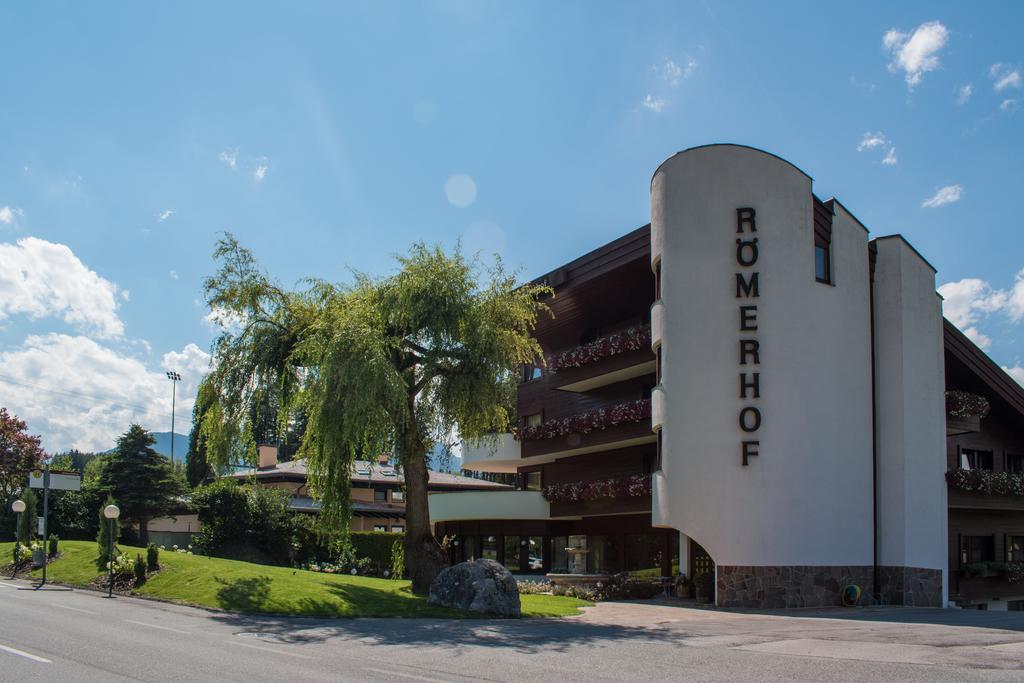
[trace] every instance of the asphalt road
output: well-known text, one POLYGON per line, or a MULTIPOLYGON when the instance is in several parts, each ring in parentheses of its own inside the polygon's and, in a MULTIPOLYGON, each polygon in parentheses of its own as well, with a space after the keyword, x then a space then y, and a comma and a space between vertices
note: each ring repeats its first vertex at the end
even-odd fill
POLYGON ((644 604, 605 604, 592 609, 583 618, 523 621, 396 619, 321 620, 239 616, 121 597, 109 600, 94 592, 18 590, 29 584, 0 579, 0 681, 105 681, 306 680, 454 682, 472 680, 522 681, 825 680, 1022 680, 1024 676, 1024 618, 1008 615, 929 610, 747 614, 644 604))

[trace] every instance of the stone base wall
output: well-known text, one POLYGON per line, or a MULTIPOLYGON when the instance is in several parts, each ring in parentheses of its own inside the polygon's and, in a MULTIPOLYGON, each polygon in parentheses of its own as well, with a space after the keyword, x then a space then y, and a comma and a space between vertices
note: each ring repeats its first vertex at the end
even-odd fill
MULTIPOLYGON (((862 588, 861 604, 873 604, 874 567, 868 566, 719 566, 717 573, 717 604, 722 607, 767 608, 831 607, 841 605, 842 590, 848 585, 855 584, 862 588)), ((879 567, 880 596, 882 604, 937 607, 942 605, 942 575, 940 570, 902 567, 879 567)))
POLYGON ((879 566, 879 591, 882 604, 924 607, 942 607, 944 603, 942 591, 943 587, 942 571, 937 569, 891 566, 879 566))

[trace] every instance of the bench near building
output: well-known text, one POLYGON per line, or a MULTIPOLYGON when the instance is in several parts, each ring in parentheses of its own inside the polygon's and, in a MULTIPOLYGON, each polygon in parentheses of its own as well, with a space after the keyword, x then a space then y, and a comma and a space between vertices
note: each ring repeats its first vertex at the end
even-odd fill
POLYGON ((844 587, 854 583, 887 604, 937 606, 952 601, 994 608, 1021 608, 1024 588, 1012 572, 1024 554, 1024 469, 1024 390, 943 318, 932 266, 899 235, 875 238, 838 200, 815 197, 810 176, 778 156, 740 145, 710 145, 675 154, 656 169, 651 188, 651 223, 540 277, 555 289, 552 319, 543 318, 536 329, 547 363, 522 369, 516 433, 463 445, 463 468, 483 472, 519 473, 519 490, 433 493, 429 502, 437 533, 455 537, 452 561, 489 556, 516 571, 592 576, 625 570, 660 575, 714 571, 717 605, 777 607, 837 605, 844 587), (992 408, 985 418, 947 418, 946 389, 967 391, 985 397, 992 408), (1017 493, 979 493, 995 481, 1017 481, 1017 493))

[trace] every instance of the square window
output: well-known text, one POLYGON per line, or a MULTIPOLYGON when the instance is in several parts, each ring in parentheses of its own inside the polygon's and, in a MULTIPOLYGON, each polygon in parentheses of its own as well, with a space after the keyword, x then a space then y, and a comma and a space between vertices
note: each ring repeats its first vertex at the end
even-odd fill
POLYGON ((1007 454, 1006 459, 1006 471, 1012 474, 1024 474, 1024 455, 1018 454, 1007 454))
POLYGON ((392 502, 404 502, 404 491, 398 489, 392 490, 392 502))
POLYGON ((376 532, 386 532, 387 530, 387 526, 385 525, 374 525, 373 527, 373 531, 376 532))
POLYGON ((993 455, 992 451, 979 450, 975 449, 961 449, 961 468, 971 470, 986 470, 990 471, 994 469, 993 464, 993 455))
POLYGON ((392 525, 391 530, 394 533, 400 533, 404 532, 404 526, 398 525, 392 525))
POLYGON ((542 486, 542 472, 538 470, 529 472, 523 473, 522 478, 522 482, 523 490, 532 491, 540 491, 542 486))
POLYGON ((374 502, 387 502, 387 489, 380 487, 375 487, 374 492, 374 502))

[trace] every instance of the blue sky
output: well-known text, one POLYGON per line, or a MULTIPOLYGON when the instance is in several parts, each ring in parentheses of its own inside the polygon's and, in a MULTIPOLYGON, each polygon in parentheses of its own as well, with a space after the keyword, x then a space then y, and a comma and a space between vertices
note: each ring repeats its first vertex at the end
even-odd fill
POLYGON ((217 232, 231 230, 287 285, 307 276, 346 280, 350 268, 383 274, 415 239, 498 252, 525 277, 539 274, 648 221, 650 175, 661 161, 680 149, 710 142, 737 142, 761 147, 789 159, 814 177, 818 196, 838 196, 876 235, 901 232, 938 268, 949 315, 1024 383, 1024 243, 1013 199, 1024 186, 1022 4, 860 3, 854 11, 827 3, 538 2, 250 3, 9 3, 0 8, 4 38, 0 117, 0 402, 27 419, 49 448, 100 448, 135 418, 151 429, 166 429, 170 416, 167 365, 182 371, 177 431, 186 429, 192 397, 213 333, 201 304, 201 279, 214 269, 209 256, 217 232))

